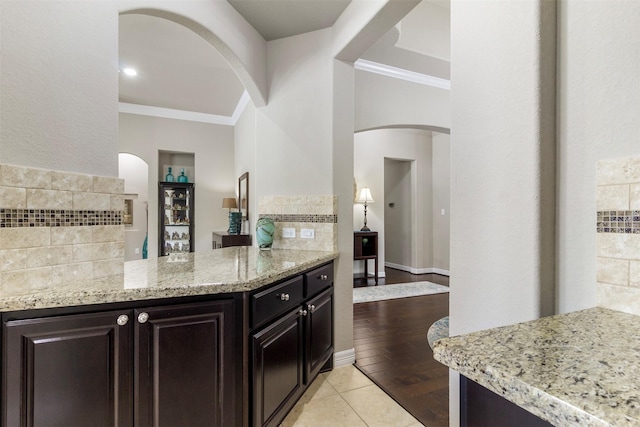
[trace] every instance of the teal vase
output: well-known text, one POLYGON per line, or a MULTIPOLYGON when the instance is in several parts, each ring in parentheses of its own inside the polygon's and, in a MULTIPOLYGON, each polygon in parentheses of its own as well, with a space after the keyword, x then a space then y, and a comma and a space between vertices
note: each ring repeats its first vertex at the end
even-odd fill
POLYGON ((175 181, 174 176, 172 173, 172 167, 168 167, 168 173, 165 178, 165 182, 173 182, 175 181))
POLYGON ((264 249, 270 249, 273 243, 273 238, 275 231, 275 225, 273 219, 265 217, 259 219, 256 224, 256 237, 258 244, 259 248, 264 249))
POLYGON ((188 182, 188 178, 185 174, 184 169, 181 169, 181 173, 178 177, 178 182, 182 183, 186 183, 188 182))
POLYGON ((229 227, 228 234, 233 235, 237 235, 241 234, 242 219, 241 212, 230 212, 229 215, 229 227))

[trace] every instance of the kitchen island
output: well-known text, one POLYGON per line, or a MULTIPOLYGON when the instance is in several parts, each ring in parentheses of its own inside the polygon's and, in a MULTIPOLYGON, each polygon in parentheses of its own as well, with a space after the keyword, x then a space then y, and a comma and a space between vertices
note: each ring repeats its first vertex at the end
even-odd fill
MULTIPOLYGON (((640 316, 633 315, 602 308, 593 308, 585 310, 548 317, 533 321, 441 339, 434 344, 434 358, 462 375, 463 382, 470 380, 532 414, 554 426, 619 426, 640 425, 640 316)), ((466 412, 465 396, 461 396, 461 419, 475 425, 484 425, 482 420, 473 419, 497 412, 489 407, 475 409, 475 413, 466 412)))
POLYGON ((100 279, 78 279, 56 287, 18 283, 13 286, 3 285, 0 297, 2 324, 2 380, 1 425, 130 426, 170 425, 277 426, 319 372, 333 366, 333 261, 338 255, 333 252, 274 250, 265 251, 250 247, 231 247, 208 252, 176 254, 162 258, 125 263, 124 274, 100 279))
POLYGON ((51 286, 44 284, 29 285, 21 283, 3 285, 0 294, 0 312, 142 300, 250 291, 324 263, 331 261, 337 257, 337 253, 320 251, 262 250, 252 247, 230 247, 223 250, 176 254, 159 258, 126 262, 123 275, 119 275, 96 279, 89 279, 81 277, 61 285, 51 286))

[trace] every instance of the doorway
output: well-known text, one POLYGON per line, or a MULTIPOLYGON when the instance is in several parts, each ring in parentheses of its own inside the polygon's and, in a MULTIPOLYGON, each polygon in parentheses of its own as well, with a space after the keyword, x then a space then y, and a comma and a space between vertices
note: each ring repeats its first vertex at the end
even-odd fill
POLYGON ((127 153, 119 153, 119 178, 123 179, 125 184, 124 193, 124 201, 125 205, 123 221, 125 225, 125 261, 137 260, 146 258, 146 245, 148 238, 148 164, 142 159, 135 155, 127 153))
POLYGON ((412 220, 413 205, 411 171, 413 162, 406 160, 397 160, 389 158, 384 158, 384 227, 385 265, 390 267, 404 270, 408 266, 412 265, 413 253, 412 249, 413 245, 412 220))

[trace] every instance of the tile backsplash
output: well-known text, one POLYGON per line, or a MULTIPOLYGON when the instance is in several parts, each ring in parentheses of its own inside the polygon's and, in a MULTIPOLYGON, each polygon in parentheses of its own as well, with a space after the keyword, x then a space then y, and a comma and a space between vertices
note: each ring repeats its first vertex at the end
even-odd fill
POLYGON ((596 226, 597 262, 597 299, 600 306, 635 314, 640 314, 640 158, 625 158, 619 159, 603 160, 598 162, 597 177, 597 222, 596 226))
POLYGON ((96 278, 124 273, 124 227, 122 221, 124 181, 118 178, 96 176, 0 164, 0 289, 23 287, 28 288, 53 286, 77 279, 96 278))
POLYGON ((273 219, 276 227, 274 238, 273 248, 280 249, 309 250, 316 250, 333 251, 337 250, 337 197, 330 195, 324 196, 268 196, 260 198, 258 205, 259 218, 268 217, 273 219), (293 228, 296 232, 296 238, 283 238, 283 228, 293 228), (314 238, 310 239, 301 237, 301 229, 314 229, 314 238))

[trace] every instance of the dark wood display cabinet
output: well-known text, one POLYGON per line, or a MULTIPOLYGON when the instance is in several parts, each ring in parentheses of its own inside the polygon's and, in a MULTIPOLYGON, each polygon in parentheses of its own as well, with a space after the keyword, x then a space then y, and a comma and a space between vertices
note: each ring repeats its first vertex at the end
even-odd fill
POLYGON ((193 239, 194 231, 194 183, 159 182, 158 204, 158 210, 159 214, 158 223, 159 228, 158 235, 158 256, 163 256, 172 255, 178 258, 181 254, 195 251, 193 239))
POLYGON ((323 368, 331 369, 332 365, 333 345, 333 264, 329 264, 292 279, 251 295, 250 319, 251 327, 251 375, 252 381, 251 404, 253 427, 278 426, 312 381, 323 368))
POLYGON ((7 427, 20 426, 63 426, 67 427, 106 426, 240 426, 240 405, 237 393, 238 364, 235 357, 236 327, 233 299, 222 300, 150 307, 127 307, 122 309, 89 313, 68 313, 36 318, 5 320, 3 330, 2 425, 7 427))

